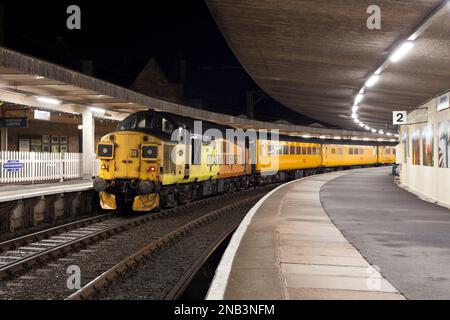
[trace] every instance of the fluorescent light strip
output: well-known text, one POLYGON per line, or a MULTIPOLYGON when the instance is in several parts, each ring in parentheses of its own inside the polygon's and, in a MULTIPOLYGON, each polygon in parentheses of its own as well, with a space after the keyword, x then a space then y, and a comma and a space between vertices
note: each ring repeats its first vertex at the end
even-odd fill
POLYGON ((40 102, 53 105, 57 105, 61 104, 61 101, 53 98, 48 97, 44 97, 40 96, 42 97, 37 97, 37 100, 40 102))
POLYGON ((367 88, 368 87, 372 87, 377 81, 378 83, 378 81, 380 77, 379 75, 372 75, 366 83, 367 88))
POLYGON ((406 41, 391 55, 390 60, 392 62, 397 62, 403 58, 413 47, 414 46, 414 42, 410 41, 406 41))

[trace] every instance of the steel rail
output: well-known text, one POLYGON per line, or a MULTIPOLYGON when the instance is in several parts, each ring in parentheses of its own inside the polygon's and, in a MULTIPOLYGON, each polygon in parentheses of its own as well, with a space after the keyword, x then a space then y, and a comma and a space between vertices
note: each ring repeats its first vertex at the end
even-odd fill
POLYGON ((241 206, 249 203, 261 197, 261 195, 255 195, 217 210, 208 213, 194 220, 156 240, 153 240, 136 252, 130 255, 111 268, 76 292, 65 299, 68 300, 84 300, 93 298, 112 283, 119 277, 133 268, 147 257, 157 252, 174 241, 200 227, 209 223, 241 206))

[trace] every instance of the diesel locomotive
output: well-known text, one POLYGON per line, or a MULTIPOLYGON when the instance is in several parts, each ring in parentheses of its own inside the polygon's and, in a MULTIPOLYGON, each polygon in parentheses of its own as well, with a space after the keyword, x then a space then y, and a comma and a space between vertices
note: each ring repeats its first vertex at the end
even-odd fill
POLYGON ((225 130, 234 128, 219 125, 206 121, 202 121, 202 132, 193 134, 195 128, 194 119, 173 114, 149 110, 133 114, 119 123, 115 131, 102 137, 97 147, 97 156, 100 160, 100 174, 94 181, 94 188, 99 194, 101 208, 108 210, 130 210, 141 212, 170 207, 215 194, 238 191, 257 185, 290 180, 317 173, 346 168, 391 164, 395 163, 395 147, 391 144, 352 141, 343 143, 333 140, 306 139, 292 136, 280 136, 277 140, 258 134, 253 138, 247 138, 244 144, 226 138, 225 130), (207 136, 208 129, 215 129, 222 133, 222 137, 207 136))

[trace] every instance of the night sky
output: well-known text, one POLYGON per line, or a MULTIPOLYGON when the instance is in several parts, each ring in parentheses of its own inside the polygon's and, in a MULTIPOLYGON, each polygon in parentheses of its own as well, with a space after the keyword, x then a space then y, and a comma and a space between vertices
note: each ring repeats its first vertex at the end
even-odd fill
MULTIPOLYGON (((247 90, 260 90, 241 66, 227 45, 208 9, 206 3, 202 0, 175 1, 171 0, 111 2, 103 1, 39 1, 28 2, 0 0, 5 8, 5 46, 76 70, 80 70, 82 60, 93 60, 93 76, 125 87, 129 87, 152 56, 156 59, 170 80, 174 79, 174 67, 176 59, 182 58, 187 61, 187 81, 184 94, 191 98, 201 98, 205 109, 236 115, 245 114, 245 95, 247 90), (79 5, 82 12, 82 30, 67 30, 66 25, 67 15, 66 10, 71 3, 79 5)), ((298 123, 307 124, 313 121, 280 105, 270 97, 262 100, 255 108, 255 118, 263 120, 275 120, 282 118, 298 123)))

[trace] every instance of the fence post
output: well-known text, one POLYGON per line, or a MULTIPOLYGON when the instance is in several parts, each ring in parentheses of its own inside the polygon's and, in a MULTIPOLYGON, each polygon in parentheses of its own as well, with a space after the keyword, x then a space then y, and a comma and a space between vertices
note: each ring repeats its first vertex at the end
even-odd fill
POLYGON ((60 178, 60 182, 63 182, 64 178, 64 171, 63 158, 63 154, 61 153, 59 153, 59 170, 60 178))
MULTIPOLYGON (((35 153, 31 151, 29 160, 31 165, 31 179, 33 185, 35 181, 35 173, 36 165, 35 153)), ((24 158, 25 160, 25 157, 24 158)), ((24 167, 25 169, 25 166, 24 167)))

